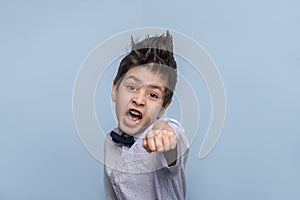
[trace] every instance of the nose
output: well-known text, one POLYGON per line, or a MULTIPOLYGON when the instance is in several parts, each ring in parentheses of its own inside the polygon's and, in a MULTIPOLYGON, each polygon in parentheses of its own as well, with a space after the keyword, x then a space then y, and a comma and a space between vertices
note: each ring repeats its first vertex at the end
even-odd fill
POLYGON ((134 104, 136 106, 145 106, 146 102, 145 100, 145 96, 142 91, 137 91, 139 90, 135 91, 132 95, 131 101, 133 105, 134 104))

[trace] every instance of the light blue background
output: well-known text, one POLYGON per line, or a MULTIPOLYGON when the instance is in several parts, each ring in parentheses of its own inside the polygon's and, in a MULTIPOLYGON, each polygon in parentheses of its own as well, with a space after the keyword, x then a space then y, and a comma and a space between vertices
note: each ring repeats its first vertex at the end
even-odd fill
POLYGON ((185 33, 203 45, 215 61, 222 75, 226 89, 228 102, 226 123, 221 137, 214 151, 205 160, 198 160, 197 155, 203 136, 197 137, 192 146, 187 167, 188 199, 219 200, 287 199, 292 200, 300 200, 300 139, 299 130, 300 108, 299 100, 300 96, 300 38, 300 2, 295 0, 199 1, 160 1, 156 0, 148 1, 133 0, 121 1, 70 0, 66 1, 34 1, 0 0, 0 92, 1 131, 0 150, 0 200, 28 199, 33 200, 42 199, 49 200, 56 199, 91 200, 104 199, 102 179, 103 165, 94 159, 85 149, 81 143, 74 126, 72 115, 72 95, 73 83, 80 65, 91 49, 111 35, 133 28, 149 26, 166 27, 185 33))

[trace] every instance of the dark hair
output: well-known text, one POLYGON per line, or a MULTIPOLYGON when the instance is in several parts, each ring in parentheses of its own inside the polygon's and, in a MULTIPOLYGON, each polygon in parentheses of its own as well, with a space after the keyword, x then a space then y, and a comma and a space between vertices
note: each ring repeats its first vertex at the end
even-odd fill
POLYGON ((176 62, 173 55, 173 48, 172 37, 167 30, 166 35, 150 37, 149 36, 143 40, 139 42, 135 43, 131 37, 131 50, 129 54, 124 57, 120 63, 117 74, 114 80, 114 84, 119 84, 122 80, 125 74, 131 69, 138 66, 144 67, 146 66, 150 67, 152 71, 165 75, 168 82, 168 87, 165 88, 165 95, 163 105, 164 107, 171 98, 172 98, 175 87, 177 80, 177 67, 176 62))

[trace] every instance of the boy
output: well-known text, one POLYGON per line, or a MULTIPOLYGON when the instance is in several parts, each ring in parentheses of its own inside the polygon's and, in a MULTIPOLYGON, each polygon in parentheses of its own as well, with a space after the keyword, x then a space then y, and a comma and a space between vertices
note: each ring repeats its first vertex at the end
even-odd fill
POLYGON ((184 169, 188 153, 188 144, 182 127, 176 120, 170 119, 160 119, 171 102, 177 79, 177 67, 173 55, 173 45, 171 36, 168 31, 165 35, 147 38, 137 43, 132 42, 132 50, 121 62, 116 76, 113 83, 112 98, 116 105, 116 114, 118 121, 118 127, 108 134, 105 141, 105 158, 104 181, 105 190, 107 199, 112 200, 118 199, 123 200, 152 200, 157 199, 161 200, 174 199, 182 200, 185 199, 186 190, 184 169))

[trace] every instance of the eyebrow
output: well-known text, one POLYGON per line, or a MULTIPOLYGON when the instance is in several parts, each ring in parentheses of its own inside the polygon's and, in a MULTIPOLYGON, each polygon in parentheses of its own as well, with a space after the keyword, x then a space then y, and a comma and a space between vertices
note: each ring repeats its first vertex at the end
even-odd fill
MULTIPOLYGON (((164 92, 164 88, 160 86, 151 84, 148 86, 153 89, 157 89, 161 91, 163 94, 164 92)), ((141 84, 142 84, 142 81, 136 77, 132 75, 128 76, 125 80, 132 79, 137 82, 141 84)))
POLYGON ((164 89, 162 87, 155 85, 150 85, 149 87, 153 89, 157 89, 161 91, 163 93, 164 93, 164 89))
POLYGON ((134 79, 134 81, 141 83, 142 83, 142 81, 136 77, 132 75, 131 75, 124 80, 133 79, 134 79))

